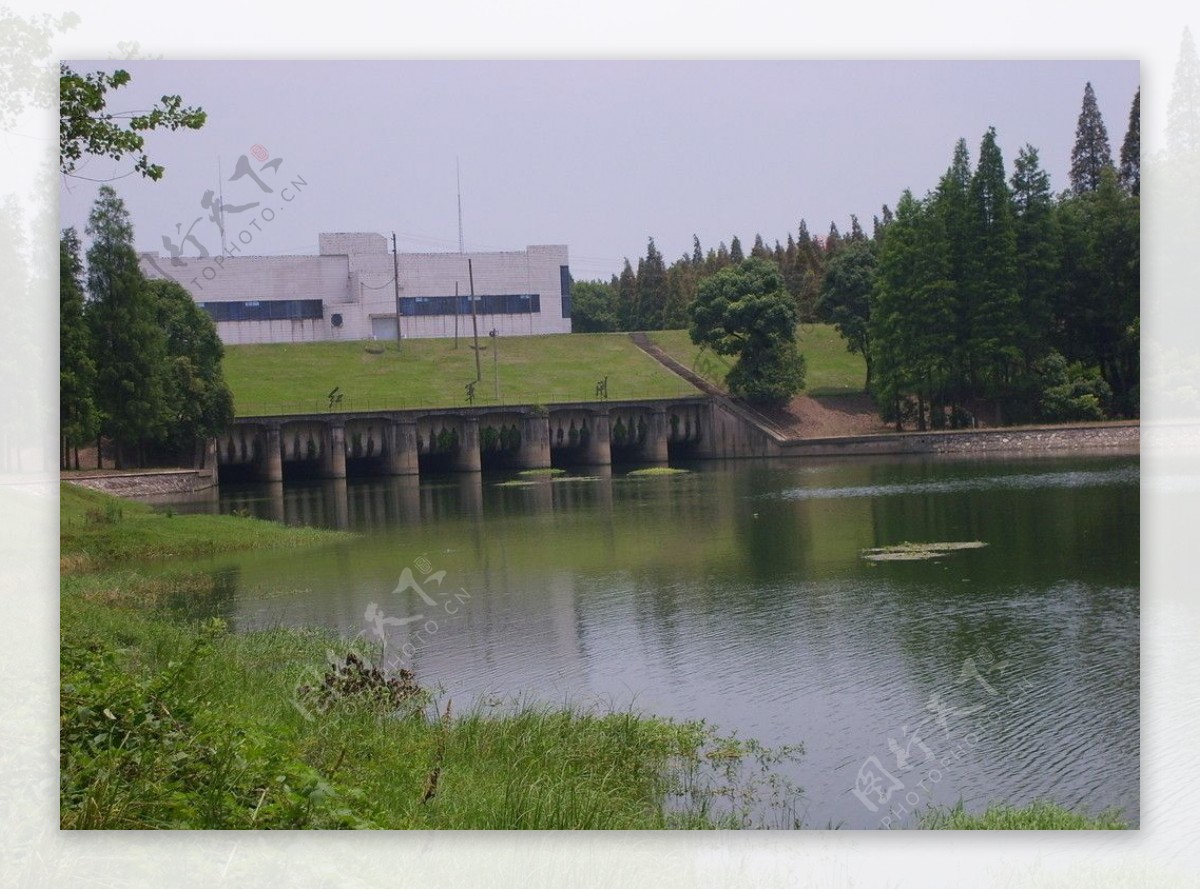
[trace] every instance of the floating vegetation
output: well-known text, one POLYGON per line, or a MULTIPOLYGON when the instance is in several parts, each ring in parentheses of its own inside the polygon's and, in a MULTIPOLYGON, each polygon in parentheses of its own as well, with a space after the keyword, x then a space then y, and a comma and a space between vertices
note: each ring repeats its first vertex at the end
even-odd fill
POLYGON ((683 468, 660 467, 650 467, 631 471, 626 475, 634 477, 669 476, 686 474, 691 472, 683 468))
POLYGON ((519 479, 496 483, 496 487, 520 488, 537 486, 548 483, 592 482, 601 480, 599 476, 577 476, 557 475, 566 471, 556 470, 552 474, 541 471, 527 471, 535 476, 530 479, 519 479))
POLYGON ((861 549, 860 554, 864 559, 877 562, 886 561, 909 561, 934 559, 942 557, 953 551, 976 549, 987 546, 987 542, 977 541, 961 541, 963 542, 904 543, 877 548, 861 549))
POLYGON ((559 468, 538 468, 519 471, 517 475, 524 478, 532 478, 561 476, 566 474, 566 470, 559 468))

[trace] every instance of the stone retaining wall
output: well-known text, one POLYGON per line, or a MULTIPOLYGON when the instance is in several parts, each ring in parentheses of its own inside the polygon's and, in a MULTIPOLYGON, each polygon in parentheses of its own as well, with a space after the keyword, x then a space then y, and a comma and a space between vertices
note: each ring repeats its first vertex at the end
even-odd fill
POLYGON ((63 480, 79 485, 119 496, 136 498, 157 495, 192 493, 213 487, 214 483, 211 473, 201 470, 165 470, 133 473, 115 473, 79 475, 64 475, 63 480))
POLYGON ((905 433, 809 440, 790 440, 779 445, 779 454, 786 456, 817 456, 865 454, 944 453, 1042 453, 1108 450, 1136 453, 1140 446, 1140 426, 1134 422, 1121 424, 1066 427, 1018 428, 919 433, 905 433))

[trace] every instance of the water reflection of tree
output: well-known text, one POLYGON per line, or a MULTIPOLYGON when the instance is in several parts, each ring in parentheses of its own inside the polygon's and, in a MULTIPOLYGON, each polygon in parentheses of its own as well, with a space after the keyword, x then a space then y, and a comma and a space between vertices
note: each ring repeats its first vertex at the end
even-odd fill
MULTIPOLYGON (((1049 668, 1065 651, 1056 639, 1065 634, 1077 635, 1078 643, 1067 650, 1112 651, 1113 638, 1095 622, 1096 611, 1076 593, 1088 590, 1103 598, 1107 591, 1136 589, 1138 582, 1139 493, 1136 485, 1071 485, 1063 481, 1041 486, 1035 479, 1010 487, 1002 483, 973 490, 877 497, 872 504, 877 539, 882 543, 983 540, 987 548, 953 553, 937 560, 880 564, 874 571, 880 584, 886 582, 895 607, 890 613, 901 649, 913 662, 917 676, 945 677, 958 671, 964 659, 983 647, 1021 660, 1024 671, 1034 675, 1049 668)), ((1103 459, 1082 464, 1064 462, 978 465, 975 472, 1022 476, 1078 470, 1115 471, 1126 464, 1103 459)))

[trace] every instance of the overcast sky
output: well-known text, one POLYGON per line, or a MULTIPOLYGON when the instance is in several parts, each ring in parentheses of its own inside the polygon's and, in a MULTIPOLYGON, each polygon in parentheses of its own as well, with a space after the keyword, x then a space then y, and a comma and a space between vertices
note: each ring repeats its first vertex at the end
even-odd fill
MULTIPOLYGON (((112 182, 131 212, 138 249, 165 251, 164 235, 194 256, 197 242, 215 254, 221 239, 202 202, 207 191, 225 195, 227 239, 247 230, 246 254, 315 253, 318 233, 329 231, 397 232, 400 251, 458 250, 456 163, 460 172, 466 249, 519 249, 537 243, 567 243, 575 278, 606 278, 643 254, 651 235, 669 261, 690 250, 695 233, 706 250, 738 234, 748 251, 756 233, 783 242, 804 218, 813 234, 825 234, 833 221, 844 231, 853 212, 868 231, 883 202, 893 206, 905 187, 923 195, 948 166, 956 139, 966 137, 973 162, 986 127, 995 126, 1009 172, 1020 145, 1035 145, 1057 191, 1064 188, 1085 82, 1093 83, 1115 155, 1119 150, 1140 75, 1137 61, 991 62, 599 62, 281 62, 79 61, 79 69, 126 67, 134 80, 110 98, 113 110, 142 109, 163 93, 177 93, 209 114, 203 130, 152 135, 147 151, 168 170, 158 184, 130 175, 112 182), (231 182, 242 154, 270 194, 246 174, 231 182), (280 185, 299 180, 288 203, 281 200, 280 185), (264 169, 253 147, 279 164, 264 169)), ((61 191, 61 225, 83 227, 99 183, 70 179, 61 191)), ((79 173, 99 180, 131 171, 133 162, 92 161, 79 173)))

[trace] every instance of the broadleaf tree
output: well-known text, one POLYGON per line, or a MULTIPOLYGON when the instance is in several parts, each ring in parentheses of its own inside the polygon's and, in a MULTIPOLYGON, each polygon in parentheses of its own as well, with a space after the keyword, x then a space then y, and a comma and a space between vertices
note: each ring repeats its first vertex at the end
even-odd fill
POLYGON ((846 342, 847 350, 864 358, 866 369, 864 389, 869 390, 872 383, 872 359, 870 335, 870 319, 878 266, 876 241, 857 240, 850 243, 830 260, 823 281, 821 293, 816 306, 818 318, 834 325, 846 342))
POLYGON ((738 357, 725 379, 731 393, 751 401, 771 405, 785 404, 804 387, 805 362, 796 345, 797 314, 794 301, 786 292, 781 274, 774 262, 752 257, 735 266, 731 266, 702 281, 690 309, 689 335, 694 343, 712 348, 718 354, 738 357))

